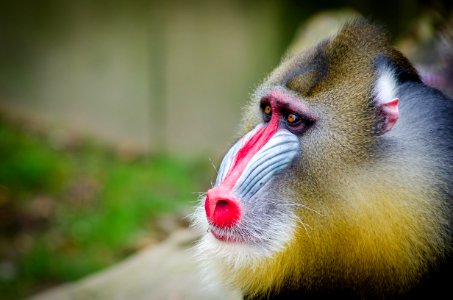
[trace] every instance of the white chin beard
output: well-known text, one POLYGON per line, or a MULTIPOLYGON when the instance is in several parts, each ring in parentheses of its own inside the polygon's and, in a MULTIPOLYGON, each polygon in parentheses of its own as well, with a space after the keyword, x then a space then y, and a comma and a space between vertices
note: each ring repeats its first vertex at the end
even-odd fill
POLYGON ((283 250, 294 235, 295 229, 298 223, 296 219, 295 215, 285 215, 285 218, 279 218, 274 222, 258 237, 252 237, 250 242, 235 242, 221 241, 214 237, 209 231, 209 225, 206 220, 204 212, 200 206, 194 214, 193 223, 194 227, 204 232, 204 235, 195 247, 195 252, 198 260, 204 265, 214 264, 214 268, 219 264, 229 268, 239 269, 246 267, 253 267, 262 262, 264 259, 269 258, 276 253, 283 250))

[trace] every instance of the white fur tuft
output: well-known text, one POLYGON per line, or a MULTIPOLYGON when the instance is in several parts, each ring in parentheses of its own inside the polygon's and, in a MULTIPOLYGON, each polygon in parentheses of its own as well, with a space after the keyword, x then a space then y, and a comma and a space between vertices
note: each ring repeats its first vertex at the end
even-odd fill
POLYGON ((373 93, 376 100, 376 104, 379 105, 385 104, 397 98, 397 83, 394 71, 390 67, 386 66, 387 67, 382 67, 378 73, 378 76, 374 86, 373 93))

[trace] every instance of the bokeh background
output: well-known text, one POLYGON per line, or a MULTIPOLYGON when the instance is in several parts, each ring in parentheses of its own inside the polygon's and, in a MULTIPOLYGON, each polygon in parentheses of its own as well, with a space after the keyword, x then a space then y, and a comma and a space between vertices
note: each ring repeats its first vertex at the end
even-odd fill
MULTIPOLYGON (((216 176, 213 165, 218 165, 223 153, 234 139, 243 106, 253 90, 277 64, 305 23, 327 11, 361 14, 383 25, 404 53, 421 64, 429 65, 433 58, 427 55, 438 30, 451 15, 453 3, 448 0, 385 0, 377 1, 343 0, 336 1, 256 0, 130 1, 122 0, 98 1, 19 0, 0 2, 0 299, 23 298, 62 283, 73 281, 103 269, 163 240, 174 230, 188 225, 187 215, 191 212, 199 193, 207 190, 216 176)), ((330 22, 329 18, 317 18, 319 25, 330 22)))

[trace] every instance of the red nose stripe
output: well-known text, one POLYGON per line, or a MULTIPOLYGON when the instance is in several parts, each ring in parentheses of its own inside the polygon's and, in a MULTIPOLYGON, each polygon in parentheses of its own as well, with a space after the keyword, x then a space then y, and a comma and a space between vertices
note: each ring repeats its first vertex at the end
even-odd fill
POLYGON ((268 125, 259 129, 245 144, 238 152, 236 156, 235 161, 232 167, 221 184, 222 185, 226 185, 231 188, 233 188, 237 181, 252 158, 271 138, 278 130, 278 122, 279 118, 275 113, 268 125))
POLYGON ((208 194, 205 201, 205 209, 208 220, 213 224, 219 227, 232 227, 238 222, 241 216, 241 208, 240 203, 232 193, 232 190, 246 167, 252 158, 271 138, 278 131, 278 122, 279 118, 275 113, 268 125, 259 129, 244 145, 238 152, 233 165, 223 181, 219 185, 208 191, 208 194))

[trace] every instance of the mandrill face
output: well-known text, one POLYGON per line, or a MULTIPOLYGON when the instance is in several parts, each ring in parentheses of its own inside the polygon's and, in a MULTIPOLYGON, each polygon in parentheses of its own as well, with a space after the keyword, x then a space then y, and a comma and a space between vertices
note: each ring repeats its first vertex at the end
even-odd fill
POLYGON ((256 246, 260 249, 271 252, 281 248, 292 234, 297 218, 293 212, 293 203, 276 194, 270 186, 285 177, 279 176, 282 171, 289 168, 301 151, 299 137, 304 132, 314 123, 316 118, 299 102, 288 93, 277 90, 270 90, 259 102, 262 117, 262 121, 235 143, 223 158, 214 187, 208 191, 204 203, 205 213, 208 229, 213 238, 213 243, 219 243, 219 248, 226 244, 235 244, 251 246, 256 246))
POLYGON ((293 91, 268 82, 256 91, 245 127, 250 128, 226 153, 219 168, 215 184, 200 201, 202 202, 195 215, 195 225, 207 232, 199 246, 200 253, 208 262, 210 258, 224 260, 221 264, 239 267, 243 265, 252 266, 284 249, 294 236, 297 228, 307 226, 300 218, 298 213, 300 209, 308 209, 302 202, 298 202, 294 190, 299 188, 300 182, 293 179, 305 175, 299 170, 304 162, 301 158, 303 150, 301 144, 310 145, 318 118, 313 109, 299 99, 293 91))

